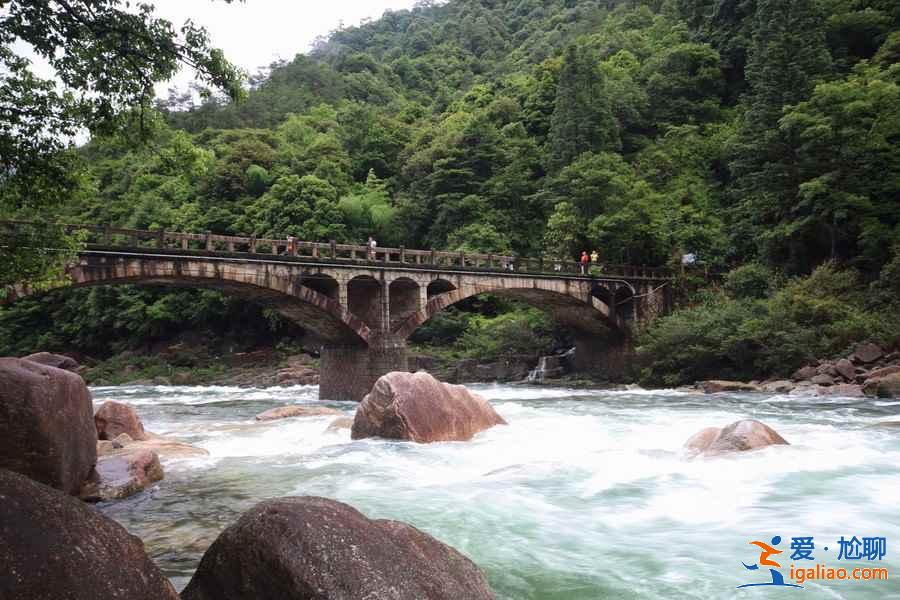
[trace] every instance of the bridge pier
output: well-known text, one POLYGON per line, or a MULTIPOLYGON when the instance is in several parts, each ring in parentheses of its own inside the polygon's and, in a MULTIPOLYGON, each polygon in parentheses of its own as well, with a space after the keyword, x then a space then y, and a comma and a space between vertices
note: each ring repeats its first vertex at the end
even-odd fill
POLYGON ((367 346, 324 346, 321 351, 319 398, 327 400, 342 400, 361 401, 380 377, 391 371, 408 371, 408 365, 406 344, 404 340, 388 339, 378 339, 367 346))
POLYGON ((633 342, 626 336, 612 336, 580 335, 575 337, 575 347, 574 368, 576 372, 587 373, 613 381, 623 380, 626 374, 627 368, 633 358, 634 352, 633 342))

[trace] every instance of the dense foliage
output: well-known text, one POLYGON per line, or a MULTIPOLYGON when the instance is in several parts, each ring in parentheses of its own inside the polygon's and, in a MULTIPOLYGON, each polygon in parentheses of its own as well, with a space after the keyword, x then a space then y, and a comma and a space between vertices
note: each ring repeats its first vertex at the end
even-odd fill
MULTIPOLYGON (((778 369, 878 331, 866 329, 895 302, 900 221, 900 5, 889 0, 454 0, 446 2, 423 1, 410 11, 389 11, 381 19, 334 32, 309 54, 271 66, 252 77, 248 99, 239 104, 214 96, 198 104, 190 95, 170 95, 144 120, 149 142, 138 147, 121 135, 98 136, 78 154, 87 166, 78 174, 76 199, 55 214, 61 218, 127 226, 358 242, 373 234, 384 244, 576 257, 582 249, 598 249, 602 261, 675 265, 683 253, 695 253, 703 267, 719 272, 750 264, 728 276, 724 291, 691 299, 694 306, 657 324, 641 338, 649 379, 677 382, 707 374, 689 368, 692 361, 748 375, 778 369), (847 277, 851 288, 836 284, 826 319, 808 305, 806 295, 825 294, 815 285, 847 277), (789 338, 782 346, 765 341, 789 338)), ((132 301, 126 294, 108 298, 112 310, 128 316, 132 301)), ((485 325, 476 319, 462 324, 461 337, 485 325)), ((185 308, 173 302, 169 318, 177 323, 185 308)), ((0 323, 15 319, 18 308, 5 312, 0 323)), ((223 318, 223 308, 211 308, 210 319, 223 318)))

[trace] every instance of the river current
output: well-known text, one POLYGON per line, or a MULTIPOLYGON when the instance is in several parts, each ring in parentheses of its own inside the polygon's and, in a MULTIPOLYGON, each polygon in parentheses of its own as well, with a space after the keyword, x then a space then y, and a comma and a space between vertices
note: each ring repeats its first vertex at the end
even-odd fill
POLYGON ((509 423, 481 433, 471 442, 421 445, 382 440, 351 441, 349 430, 325 432, 333 417, 314 417, 259 423, 253 417, 266 409, 293 403, 327 404, 353 415, 355 403, 318 402, 316 387, 262 389, 134 386, 93 388, 95 403, 113 399, 135 405, 147 429, 206 448, 209 458, 164 461, 165 479, 138 496, 99 508, 143 540, 148 552, 179 590, 186 585, 205 550, 223 529, 260 500, 289 495, 319 495, 347 502, 370 517, 406 521, 464 553, 484 570, 498 598, 509 600, 664 598, 846 598, 900 598, 900 428, 878 425, 900 419, 900 402, 853 398, 828 398, 749 394, 702 395, 678 391, 623 391, 571 390, 529 386, 473 385, 509 423), (704 427, 721 426, 746 417, 767 422, 792 444, 726 457, 688 460, 680 449, 687 438, 704 427), (779 562, 787 582, 789 566, 888 567, 889 581, 806 581, 804 589, 734 588, 772 580, 765 568, 750 571, 743 566, 758 562, 760 552, 750 541, 769 541, 781 536, 779 562), (886 538, 886 553, 881 560, 838 561, 839 538, 886 538), (792 537, 812 537, 814 560, 790 560, 792 537))

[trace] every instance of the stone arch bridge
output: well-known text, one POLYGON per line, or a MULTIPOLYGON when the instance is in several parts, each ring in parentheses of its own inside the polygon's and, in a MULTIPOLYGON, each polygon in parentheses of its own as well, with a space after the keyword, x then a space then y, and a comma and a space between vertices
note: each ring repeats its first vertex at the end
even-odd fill
MULTIPOLYGON (((670 310, 670 273, 661 269, 605 265, 594 274, 582 274, 578 263, 493 255, 362 246, 215 235, 132 230, 90 226, 65 226, 86 238, 85 246, 67 266, 65 276, 52 287, 128 284, 165 285, 216 289, 274 309, 311 333, 305 342, 321 349, 320 398, 361 400, 379 376, 393 370, 407 370, 406 339, 439 311, 474 295, 486 293, 517 298, 549 312, 556 321, 577 333, 576 367, 584 370, 613 369, 625 346, 633 323, 649 321, 670 310)), ((6 292, 5 303, 43 291, 19 284, 6 292)), ((22 228, 27 224, 4 222, 5 228, 22 228)))

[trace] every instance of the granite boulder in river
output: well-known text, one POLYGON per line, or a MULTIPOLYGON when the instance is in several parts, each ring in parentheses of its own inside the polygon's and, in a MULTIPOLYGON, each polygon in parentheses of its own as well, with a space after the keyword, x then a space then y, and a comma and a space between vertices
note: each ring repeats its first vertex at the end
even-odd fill
POLYGON ((178 600, 178 594, 145 552, 143 543, 117 523, 80 501, 59 491, 7 470, 0 469, 0 561, 3 567, 0 577, 0 598, 20 600, 86 600, 109 599, 146 600, 178 600))
POLYGON ((757 449, 772 445, 788 445, 787 441, 773 429, 758 420, 741 420, 720 429, 712 427, 704 429, 693 436, 685 443, 685 447, 689 452, 706 456, 713 456, 757 449))
POLYGON ((90 475, 97 459, 96 450, 97 435, 93 418, 91 396, 82 378, 75 373, 27 360, 15 358, 0 358, 0 468, 6 468, 71 494, 77 494, 82 484, 90 475))
POLYGON ((318 598, 333 600, 357 600, 365 598, 384 600, 485 600, 495 598, 483 573, 472 561, 452 548, 411 526, 398 521, 369 519, 349 505, 321 497, 289 497, 262 502, 246 512, 220 535, 204 555, 196 572, 182 594, 182 600, 304 600, 318 598))
POLYGON ((443 383, 427 373, 390 372, 379 379, 357 408, 351 433, 353 439, 380 437, 426 443, 444 441, 467 441, 481 431, 506 422, 485 399, 462 386, 443 383))

